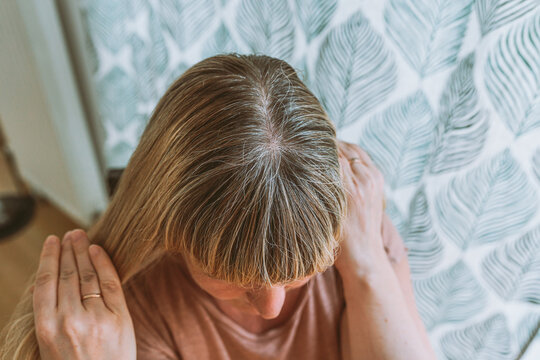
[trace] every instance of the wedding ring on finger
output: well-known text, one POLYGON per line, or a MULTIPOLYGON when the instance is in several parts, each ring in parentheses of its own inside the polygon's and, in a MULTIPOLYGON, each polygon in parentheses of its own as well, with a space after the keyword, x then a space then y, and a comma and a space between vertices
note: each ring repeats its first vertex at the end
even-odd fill
POLYGON ((83 301, 90 298, 100 298, 102 297, 101 293, 91 293, 93 294, 89 294, 82 296, 81 301, 83 301))

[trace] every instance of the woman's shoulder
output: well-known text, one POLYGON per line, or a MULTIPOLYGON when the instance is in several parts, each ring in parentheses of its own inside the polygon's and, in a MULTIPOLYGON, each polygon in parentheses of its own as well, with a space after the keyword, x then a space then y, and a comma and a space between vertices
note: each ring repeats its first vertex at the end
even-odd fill
POLYGON ((179 358, 173 338, 170 333, 170 323, 173 319, 175 311, 170 307, 180 305, 173 302, 175 290, 171 283, 171 277, 175 273, 171 273, 172 264, 168 258, 161 258, 131 277, 123 286, 126 301, 134 327, 137 343, 137 351, 141 358, 179 358))

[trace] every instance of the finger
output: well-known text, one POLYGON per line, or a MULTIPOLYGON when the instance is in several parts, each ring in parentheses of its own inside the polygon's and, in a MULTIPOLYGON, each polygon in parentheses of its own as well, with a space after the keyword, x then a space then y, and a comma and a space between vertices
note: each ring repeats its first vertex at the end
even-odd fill
POLYGON ((89 247, 90 257, 98 276, 100 287, 104 302, 107 307, 112 312, 119 315, 124 314, 128 311, 119 277, 113 264, 110 258, 103 248, 94 244, 89 247))
POLYGON ((355 152, 357 155, 368 168, 370 173, 374 176, 375 181, 380 181, 384 182, 384 178, 381 171, 380 170, 374 162, 369 154, 363 149, 358 146, 355 145, 354 148, 355 152))
POLYGON ((347 183, 350 187, 352 192, 355 190, 363 193, 363 186, 367 181, 367 176, 368 170, 365 164, 360 161, 355 161, 351 162, 350 159, 357 157, 357 152, 355 149, 356 145, 346 142, 342 142, 343 146, 344 160, 341 165, 347 170, 349 178, 347 183))
POLYGON ((353 144, 343 141, 342 140, 340 149, 347 159, 349 159, 353 157, 356 157, 356 154, 352 149, 353 144))
POLYGON ((76 263, 72 248, 72 243, 71 232, 68 232, 64 237, 62 243, 62 247, 60 265, 60 272, 58 290, 58 305, 59 309, 68 310, 74 310, 80 306, 82 307, 80 292, 79 279, 76 263))
POLYGON ((37 319, 54 313, 57 305, 57 293, 60 250, 60 241, 56 236, 52 235, 47 237, 44 243, 40 257, 40 261, 36 275, 36 279, 33 294, 33 305, 34 313, 37 319))
POLYGON ((358 157, 356 152, 353 148, 353 144, 348 143, 343 141, 340 149, 342 156, 342 157, 345 161, 346 159, 348 164, 352 171, 352 164, 356 163, 359 161, 357 160, 351 163, 351 159, 356 158, 358 157))
MULTIPOLYGON (((88 249, 90 244, 88 238, 83 230, 74 230, 72 233, 72 239, 74 252, 78 270, 80 286, 80 292, 81 296, 100 293, 100 289, 97 274, 92 264, 89 256, 88 249)), ((104 307, 104 301, 100 298, 89 298, 82 301, 83 308, 88 309, 93 307, 102 308, 104 307)))
POLYGON ((364 186, 368 183, 368 174, 370 170, 369 169, 366 164, 365 164, 360 161, 355 161, 351 163, 351 170, 354 175, 356 178, 358 183, 364 186))
POLYGON ((375 165, 374 164, 371 158, 367 152, 359 146, 357 145, 353 145, 353 150, 362 161, 364 163, 369 166, 375 165))

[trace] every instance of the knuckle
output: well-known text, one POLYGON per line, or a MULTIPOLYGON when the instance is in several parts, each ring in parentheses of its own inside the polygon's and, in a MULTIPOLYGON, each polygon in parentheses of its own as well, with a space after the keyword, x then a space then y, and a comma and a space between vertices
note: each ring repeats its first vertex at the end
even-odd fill
POLYGON ((90 331, 93 338, 103 340, 110 339, 111 336, 119 332, 119 328, 112 322, 107 319, 103 319, 96 323, 96 325, 91 327, 90 331))
POLYGON ((119 327, 116 321, 111 321, 111 319, 110 318, 105 321, 101 321, 99 327, 97 327, 102 335, 108 335, 113 334, 118 332, 119 327))
POLYGON ((51 272, 45 272, 38 274, 35 281, 35 285, 37 286, 41 286, 50 282, 51 281, 55 280, 55 277, 53 273, 51 272))
POLYGON ((86 270, 81 273, 81 282, 84 283, 91 283, 95 281, 97 277, 96 273, 94 271, 90 270, 86 270))
POLYGON ((107 291, 110 292, 118 292, 120 289, 120 285, 117 281, 113 280, 103 280, 100 285, 101 285, 102 289, 107 291))
POLYGON ((85 323, 78 318, 74 316, 65 316, 61 322, 60 328, 63 334, 71 338, 76 338, 85 333, 85 323))
POLYGON ((60 275, 60 279, 63 280, 68 280, 72 279, 76 272, 74 269, 65 269, 61 271, 60 275))
POLYGON ((86 236, 86 232, 84 230, 80 229, 75 229, 73 230, 72 231, 72 236, 77 237, 82 236, 80 237, 84 237, 86 236))

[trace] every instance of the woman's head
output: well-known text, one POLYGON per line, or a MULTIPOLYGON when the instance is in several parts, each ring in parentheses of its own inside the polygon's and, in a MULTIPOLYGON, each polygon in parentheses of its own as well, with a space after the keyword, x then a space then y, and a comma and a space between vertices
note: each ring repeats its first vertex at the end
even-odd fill
POLYGON ((188 256, 181 258, 179 262, 182 266, 184 273, 189 274, 190 277, 197 286, 212 296, 219 304, 227 306, 229 309, 232 307, 244 315, 254 315, 259 316, 265 319, 274 319, 280 314, 285 304, 285 300, 286 294, 290 291, 298 290, 310 280, 312 276, 305 277, 285 284, 279 284, 272 286, 242 286, 222 280, 213 278, 204 272, 194 259, 188 256))
MULTIPOLYGON (((205 274, 238 286, 273 286, 297 281, 324 270, 333 263, 345 207, 346 199, 340 174, 335 127, 316 98, 299 79, 294 69, 284 61, 266 56, 229 54, 208 58, 194 65, 172 84, 157 104, 137 147, 129 162, 107 209, 88 233, 92 242, 102 245, 110 254, 123 282, 166 253, 189 256, 196 260, 205 274)), ((14 353, 37 359, 37 344, 34 333, 31 294, 26 292, 5 335, 11 345, 3 349, 2 358, 13 358, 14 353)))
POLYGON ((122 177, 117 191, 101 222, 91 236, 110 250, 122 276, 130 274, 129 258, 140 255, 150 259, 159 251, 188 254, 198 261, 204 271, 215 278, 241 285, 268 285, 288 282, 323 271, 333 263, 345 202, 339 167, 335 127, 316 98, 299 79, 294 69, 284 61, 266 56, 227 54, 208 58, 194 65, 172 84, 159 102, 122 177), (113 227, 120 238, 109 241, 113 227), (122 229, 112 222, 120 222, 122 229))

